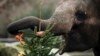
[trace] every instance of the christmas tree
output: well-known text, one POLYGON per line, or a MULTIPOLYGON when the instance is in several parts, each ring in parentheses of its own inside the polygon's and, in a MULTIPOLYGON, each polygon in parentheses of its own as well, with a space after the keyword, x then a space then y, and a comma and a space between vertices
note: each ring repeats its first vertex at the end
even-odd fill
POLYGON ((30 32, 26 33, 24 31, 24 35, 22 38, 22 42, 23 40, 24 44, 22 44, 24 49, 24 55, 22 56, 55 56, 57 53, 58 52, 54 53, 50 53, 51 49, 56 48, 54 47, 60 46, 58 44, 60 43, 60 39, 56 37, 50 32, 49 33, 50 29, 50 27, 48 31, 48 27, 45 31, 41 31, 37 32, 37 28, 36 27, 33 33, 28 33, 30 32), (37 36, 39 33, 43 35, 40 36, 37 36), (24 36, 27 36, 27 35, 31 37, 27 38, 24 36), (36 36, 36 34, 37 34, 37 35, 36 36))

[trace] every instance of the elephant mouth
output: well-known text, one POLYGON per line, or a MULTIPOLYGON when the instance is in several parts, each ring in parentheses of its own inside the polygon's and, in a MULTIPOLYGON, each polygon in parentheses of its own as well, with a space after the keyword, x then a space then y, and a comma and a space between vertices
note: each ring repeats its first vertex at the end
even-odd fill
POLYGON ((78 41, 79 39, 87 36, 86 31, 85 33, 82 25, 81 23, 78 27, 78 25, 74 25, 70 31, 67 33, 69 34, 67 34, 69 39, 74 39, 78 41), (84 37, 84 35, 85 35, 85 36, 84 37))
POLYGON ((69 38, 77 38, 81 37, 81 34, 77 31, 72 30, 72 31, 69 32, 68 35, 69 38))
POLYGON ((60 54, 64 54, 62 53, 66 52, 79 51, 81 51, 81 46, 83 49, 84 45, 83 44, 84 40, 83 37, 84 39, 83 33, 78 30, 80 29, 76 30, 78 29, 71 29, 71 31, 66 35, 69 35, 65 38, 68 40, 63 39, 65 40, 63 44, 61 45, 63 46, 61 52, 60 50, 60 54), (79 47, 80 47, 80 48, 79 49, 79 47))

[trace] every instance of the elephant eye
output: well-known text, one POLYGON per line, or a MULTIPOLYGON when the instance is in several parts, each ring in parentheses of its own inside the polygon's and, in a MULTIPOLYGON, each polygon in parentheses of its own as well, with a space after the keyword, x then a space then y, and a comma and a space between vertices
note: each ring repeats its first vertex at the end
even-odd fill
POLYGON ((79 10, 75 12, 75 17, 76 15, 77 20, 82 21, 86 19, 87 19, 87 14, 86 16, 85 12, 79 10))

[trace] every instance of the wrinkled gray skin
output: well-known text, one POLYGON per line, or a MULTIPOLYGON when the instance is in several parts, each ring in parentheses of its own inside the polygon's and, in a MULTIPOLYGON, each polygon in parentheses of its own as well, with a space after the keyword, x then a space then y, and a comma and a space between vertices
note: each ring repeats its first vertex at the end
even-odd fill
POLYGON ((8 32, 12 34, 12 35, 16 35, 19 31, 20 30, 30 28, 33 30, 36 25, 39 29, 39 24, 41 24, 41 30, 44 31, 46 29, 47 25, 52 24, 50 25, 54 24, 54 26, 51 31, 53 33, 56 35, 62 35, 65 40, 65 45, 63 49, 62 48, 62 52, 61 54, 65 52, 79 51, 83 51, 87 50, 91 48, 93 48, 93 49, 95 56, 100 56, 100 38, 99 40, 100 36, 100 23, 99 25, 100 21, 100 7, 99 5, 100 1, 98 0, 68 0, 62 3, 62 4, 58 6, 53 14, 50 19, 46 20, 42 20, 36 17, 31 16, 29 17, 25 17, 25 18, 14 22, 8 25, 8 32))

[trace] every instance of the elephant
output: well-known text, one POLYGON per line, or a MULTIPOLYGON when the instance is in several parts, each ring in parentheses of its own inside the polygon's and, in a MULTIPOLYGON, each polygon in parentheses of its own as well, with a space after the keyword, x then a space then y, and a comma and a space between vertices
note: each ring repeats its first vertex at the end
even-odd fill
POLYGON ((65 1, 56 8, 54 12, 50 18, 45 20, 38 18, 34 16, 28 16, 24 18, 17 21, 13 22, 8 25, 7 29, 10 34, 15 35, 20 32, 20 30, 26 29, 30 28, 30 29, 34 30, 34 29, 36 25, 38 29, 39 28, 41 28, 41 31, 44 31, 49 24, 55 26, 49 31, 52 33, 56 36, 62 35, 62 37, 63 37, 65 41, 65 45, 60 54, 63 54, 65 52, 82 51, 84 51, 92 48, 95 56, 100 56, 99 51, 100 53, 100 18, 99 20, 100 16, 100 5, 99 7, 100 0, 68 0, 66 1, 65 1), (39 27, 39 24, 41 24, 41 26, 39 27))

